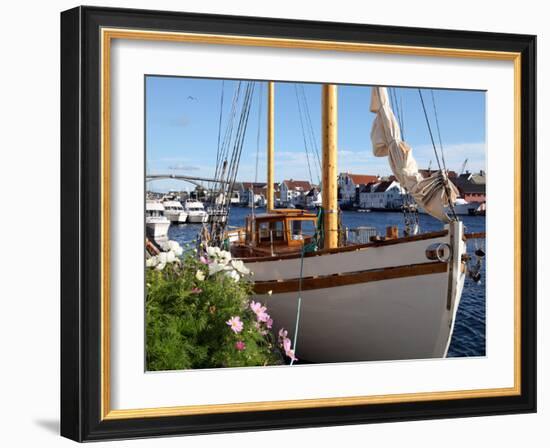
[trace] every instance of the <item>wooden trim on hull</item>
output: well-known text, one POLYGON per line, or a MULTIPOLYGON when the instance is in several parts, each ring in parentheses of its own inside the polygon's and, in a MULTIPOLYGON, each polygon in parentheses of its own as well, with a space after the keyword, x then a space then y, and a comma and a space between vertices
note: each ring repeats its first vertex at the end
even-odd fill
POLYGON ((463 238, 463 240, 474 239, 482 239, 486 238, 486 232, 476 232, 472 233, 464 233, 463 238))
MULTIPOLYGON (((303 277, 301 287, 302 291, 328 288, 371 282, 409 277, 434 274, 447 272, 448 263, 444 262, 431 262, 418 264, 353 272, 315 277, 303 277)), ((255 282, 253 287, 256 294, 265 294, 272 290, 272 294, 291 292, 296 292, 299 290, 300 278, 293 279, 255 282)))
MULTIPOLYGON (((448 230, 442 230, 423 234, 398 238, 387 240, 377 241, 361 244, 353 245, 330 249, 325 249, 304 254, 304 258, 310 257, 314 257, 323 255, 347 252, 351 252, 362 249, 386 246, 398 244, 425 240, 443 237, 448 235, 448 230)), ((271 256, 253 257, 246 257, 240 258, 246 263, 283 260, 297 258, 301 258, 301 252, 297 250, 297 252, 289 254, 271 256)))

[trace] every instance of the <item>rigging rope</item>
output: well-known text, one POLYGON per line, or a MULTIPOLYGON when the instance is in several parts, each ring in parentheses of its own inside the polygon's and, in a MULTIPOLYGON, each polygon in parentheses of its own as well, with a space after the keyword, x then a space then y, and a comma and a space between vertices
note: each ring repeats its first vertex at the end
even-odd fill
POLYGON ((442 169, 442 165, 440 161, 430 124, 422 94, 421 89, 418 89, 422 105, 423 110, 427 125, 437 163, 440 171, 443 175, 444 184, 445 192, 447 196, 447 201, 452 214, 455 221, 458 220, 454 207, 454 205, 450 199, 451 195, 450 194, 448 182, 449 182, 446 170, 442 169))
MULTIPOLYGON (((255 85, 255 82, 246 82, 246 86, 242 88, 242 82, 239 82, 233 99, 232 112, 229 118, 220 155, 219 163, 216 170, 216 179, 219 185, 217 197, 222 200, 218 207, 226 216, 229 214, 230 202, 229 193, 233 191, 235 183, 247 128, 255 85), (240 115, 238 120, 236 119, 238 106, 240 103, 240 115), (244 98, 240 102, 241 94, 241 90, 244 90, 244 98), (235 122, 238 122, 235 130, 235 122), (231 154, 228 153, 231 147, 231 154), (227 160, 230 154, 229 161, 227 160)), ((213 220, 211 227, 211 232, 213 240, 218 243, 221 243, 223 239, 223 231, 227 223, 227 219, 220 222, 213 220)))
POLYGON ((396 116, 401 132, 402 140, 405 140, 404 133, 404 126, 401 109, 399 104, 397 100, 397 93, 395 88, 389 88, 390 98, 390 102, 392 106, 392 110, 393 108, 397 113, 397 118, 396 116))
MULTIPOLYGON (((316 230, 312 241, 306 245, 305 240, 302 246, 300 266, 297 312, 296 317, 296 321, 293 341, 293 352, 296 357, 296 352, 299 328, 301 313, 302 296, 301 298, 302 289, 303 271, 304 257, 305 253, 315 252, 323 243, 324 232, 323 209, 319 208, 317 215, 316 230)), ((290 365, 292 366, 295 360, 291 359, 290 365)))
MULTIPOLYGON (((242 81, 240 81, 234 91, 230 113, 223 139, 222 141, 219 159, 215 171, 215 179, 223 180, 225 176, 225 170, 227 167, 227 155, 229 150, 229 146, 231 141, 236 114, 236 109, 239 101, 242 81)), ((216 185, 216 190, 221 190, 223 184, 219 182, 219 185, 216 185)))
POLYGON ((298 93, 298 88, 296 84, 294 84, 295 89, 295 94, 297 102, 299 114, 299 118, 301 126, 303 141, 306 154, 307 165, 311 184, 313 184, 313 179, 309 157, 309 153, 308 146, 306 138, 306 134, 304 126, 304 120, 302 114, 302 109, 300 103, 300 99, 298 93))
POLYGON ((224 93, 224 85, 225 81, 223 79, 222 81, 221 89, 220 102, 220 110, 218 128, 217 150, 216 159, 216 170, 219 164, 220 150, 221 137, 222 119, 223 115, 224 93))
POLYGON ((438 118, 437 110, 435 102, 434 94, 433 89, 431 89, 431 93, 432 101, 433 108, 436 122, 436 127, 437 129, 440 148, 442 160, 442 163, 445 170, 447 170, 442 142, 439 123, 438 118))
POLYGON ((305 112, 306 121, 309 131, 309 135, 312 146, 315 150, 314 153, 318 168, 317 173, 318 184, 320 184, 320 174, 322 171, 322 165, 319 152, 319 147, 317 139, 315 135, 308 104, 307 98, 305 94, 305 90, 303 85, 300 85, 303 101, 305 112))
MULTIPOLYGON (((262 101, 263 97, 264 83, 260 87, 260 91, 258 101, 258 124, 256 146, 257 146, 256 150, 256 154, 255 173, 254 183, 255 185, 258 181, 258 170, 259 160, 260 138, 261 123, 262 109, 262 101)), ((255 212, 254 184, 253 184, 252 191, 252 216, 255 212)))
POLYGON ((405 138, 405 133, 404 116, 404 112, 402 104, 402 98, 401 94, 399 98, 400 106, 400 111, 399 113, 401 116, 400 120, 401 124, 401 133, 404 140, 405 138))
POLYGON ((298 300, 296 318, 295 328, 293 342, 293 348, 294 356, 291 360, 290 365, 292 366, 294 362, 294 358, 296 357, 296 351, 298 336, 299 326, 301 313, 301 309, 302 297, 301 298, 302 289, 303 269, 305 249, 305 244, 302 245, 300 268, 299 284, 298 295, 298 300))

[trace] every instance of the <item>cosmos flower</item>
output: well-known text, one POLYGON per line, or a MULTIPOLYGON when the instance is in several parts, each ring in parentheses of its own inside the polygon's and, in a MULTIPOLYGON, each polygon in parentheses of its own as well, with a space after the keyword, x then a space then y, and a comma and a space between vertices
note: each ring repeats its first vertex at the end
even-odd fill
POLYGON ((220 249, 218 247, 210 246, 206 248, 207 252, 207 253, 210 258, 218 258, 220 253, 220 249))
POLYGON ((240 276, 238 272, 234 270, 226 270, 225 273, 226 276, 232 279, 236 282, 237 282, 240 280, 240 276))
POLYGON ((177 241, 169 240, 163 246, 163 250, 167 251, 167 252, 171 251, 175 254, 174 255, 178 256, 182 255, 183 251, 183 250, 180 245, 177 241))
POLYGON ((269 314, 267 314, 266 309, 265 305, 264 307, 260 302, 257 302, 251 301, 250 306, 251 310, 255 313, 258 321, 267 323, 270 318, 269 314))
POLYGON ((176 256, 174 252, 172 251, 168 251, 170 252, 166 252, 166 262, 169 263, 173 263, 175 260, 176 262, 176 256))
POLYGON ((166 265, 166 263, 160 262, 155 266, 155 269, 159 271, 163 270, 166 265))
POLYGON ((223 264, 216 262, 218 261, 214 261, 208 265, 209 271, 209 275, 211 276, 219 272, 226 270, 226 266, 223 264))
POLYGON ((232 267, 240 274, 245 275, 249 275, 250 271, 244 264, 242 260, 232 260, 231 263, 232 267))
POLYGON ((243 322, 241 321, 239 316, 232 316, 227 322, 226 320, 226 324, 231 327, 231 330, 236 334, 240 333, 243 329, 243 322))
POLYGON ((219 264, 226 266, 231 260, 231 256, 230 252, 222 250, 218 247, 210 247, 210 246, 206 248, 209 259, 215 260, 219 264))
POLYGON ((196 275, 195 274, 196 279, 200 281, 204 281, 205 277, 205 275, 201 270, 197 270, 196 275))
POLYGON ((294 350, 292 350, 291 345, 291 341, 289 338, 285 337, 283 340, 282 345, 283 348, 287 357, 289 357, 292 361, 296 361, 298 360, 295 356, 294 350))
POLYGON ((238 351, 242 351, 246 349, 246 345, 242 340, 241 342, 240 340, 235 343, 235 347, 238 351))

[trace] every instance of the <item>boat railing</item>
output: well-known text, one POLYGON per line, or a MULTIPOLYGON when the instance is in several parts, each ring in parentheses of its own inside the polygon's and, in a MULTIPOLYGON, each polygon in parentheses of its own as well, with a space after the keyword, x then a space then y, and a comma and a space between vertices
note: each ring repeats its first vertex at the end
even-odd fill
POLYGON ((372 237, 376 237, 379 235, 377 229, 371 226, 362 226, 355 228, 344 228, 343 237, 345 245, 356 244, 365 244, 371 241, 372 237))

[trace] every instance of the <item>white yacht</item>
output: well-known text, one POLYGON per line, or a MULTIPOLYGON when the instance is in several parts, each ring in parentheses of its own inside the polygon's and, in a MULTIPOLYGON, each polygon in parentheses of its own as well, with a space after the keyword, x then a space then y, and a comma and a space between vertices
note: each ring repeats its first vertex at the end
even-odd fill
POLYGON ((204 208, 203 203, 197 200, 191 199, 187 199, 184 205, 184 210, 187 214, 187 222, 192 223, 204 223, 208 222, 208 214, 204 208))
POLYGON ((172 223, 181 224, 187 222, 187 214, 184 209, 180 202, 176 200, 167 200, 163 201, 164 211, 164 216, 168 218, 172 223))
MULTIPOLYGON (((454 203, 454 213, 458 216, 473 215, 480 206, 481 204, 478 202, 467 202, 465 199, 458 197, 454 203)), ((422 214, 429 214, 423 207, 418 207, 418 212, 422 214)), ((452 213, 447 205, 444 210, 449 214, 452 213)))
POLYGON ((457 199, 454 205, 456 215, 468 215, 472 214, 479 208, 480 204, 479 202, 468 202, 462 198, 457 198, 457 199))
POLYGON ((146 200, 146 231, 147 235, 154 239, 167 237, 170 222, 168 218, 163 215, 165 209, 161 202, 152 200, 146 200))

